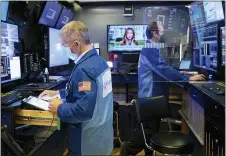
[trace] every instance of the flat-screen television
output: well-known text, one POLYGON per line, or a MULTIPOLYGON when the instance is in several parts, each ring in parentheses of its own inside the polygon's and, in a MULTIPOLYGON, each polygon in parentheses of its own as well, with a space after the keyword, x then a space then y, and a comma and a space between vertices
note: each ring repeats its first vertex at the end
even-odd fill
POLYGON ((48 25, 46 26, 54 27, 58 19, 62 9, 62 5, 57 2, 53 1, 47 1, 44 8, 40 18, 39 20, 39 24, 48 25))
POLYGON ((69 23, 72 19, 74 14, 71 10, 64 7, 59 18, 57 23, 56 26, 57 29, 61 29, 65 24, 69 23))
POLYGON ((219 21, 224 19, 224 16, 222 2, 220 1, 216 2, 204 1, 203 3, 205 15, 206 21, 206 23, 209 23, 219 21))
POLYGON ((49 67, 53 67, 67 65, 69 64, 69 57, 68 59, 67 51, 70 51, 70 49, 63 46, 62 46, 60 38, 60 30, 55 29, 51 28, 49 28, 49 37, 48 35, 49 41, 49 67))
POLYGON ((221 46, 222 60, 222 65, 225 65, 225 55, 226 50, 225 46, 226 48, 225 41, 225 36, 226 38, 225 33, 225 26, 220 28, 221 30, 221 46))
POLYGON ((107 26, 108 40, 108 52, 140 52, 142 48, 143 48, 145 44, 147 39, 146 35, 146 31, 147 25, 109 25, 107 26))
POLYGON ((21 78, 21 69, 20 56, 20 52, 18 46, 19 41, 18 34, 18 27, 17 25, 1 22, 1 83, 3 83, 19 79, 21 78))
POLYGON ((6 21, 7 17, 9 2, 10 1, 2 1, 0 2, 1 6, 1 19, 2 21, 6 21))

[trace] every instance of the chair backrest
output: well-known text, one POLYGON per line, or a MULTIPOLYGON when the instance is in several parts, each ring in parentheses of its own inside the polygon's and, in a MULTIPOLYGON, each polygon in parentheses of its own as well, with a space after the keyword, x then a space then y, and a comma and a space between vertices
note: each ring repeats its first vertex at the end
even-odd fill
POLYGON ((158 97, 141 98, 136 100, 136 104, 135 102, 137 114, 139 122, 141 123, 154 120, 156 119, 165 118, 170 116, 170 111, 169 104, 166 97, 162 96, 156 96, 158 97))

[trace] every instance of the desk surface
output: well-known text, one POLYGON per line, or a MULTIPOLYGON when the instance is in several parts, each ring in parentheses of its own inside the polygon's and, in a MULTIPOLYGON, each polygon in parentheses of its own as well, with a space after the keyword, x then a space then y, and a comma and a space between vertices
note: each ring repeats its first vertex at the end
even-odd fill
POLYGON ((209 83, 213 83, 214 82, 210 82, 206 81, 207 82, 189 82, 189 84, 193 86, 200 91, 211 98, 212 99, 225 107, 225 95, 217 95, 202 87, 203 84, 209 83))

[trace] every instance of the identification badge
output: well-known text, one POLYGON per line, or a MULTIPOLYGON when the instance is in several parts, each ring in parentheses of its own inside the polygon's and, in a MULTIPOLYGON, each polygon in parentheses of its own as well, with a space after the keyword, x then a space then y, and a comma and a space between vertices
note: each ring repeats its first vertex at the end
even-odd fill
POLYGON ((112 82, 110 69, 108 69, 103 75, 102 79, 103 81, 103 98, 105 98, 111 91, 112 93, 112 82))

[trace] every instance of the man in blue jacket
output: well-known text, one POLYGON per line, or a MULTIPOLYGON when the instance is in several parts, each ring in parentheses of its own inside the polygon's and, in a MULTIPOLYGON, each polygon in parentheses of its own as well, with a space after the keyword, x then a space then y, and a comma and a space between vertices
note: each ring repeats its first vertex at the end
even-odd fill
POLYGON ((79 155, 110 155, 113 148, 113 101, 112 88, 111 73, 109 68, 104 59, 98 55, 96 50, 91 47, 88 29, 86 27, 83 23, 76 21, 72 21, 63 27, 61 31, 61 38, 63 46, 70 48, 71 52, 68 54, 69 58, 74 59, 75 66, 72 72, 65 89, 58 91, 51 91, 47 90, 40 94, 40 98, 44 98, 46 96, 55 96, 59 93, 62 100, 54 99, 50 101, 49 111, 57 114, 62 122, 66 123, 69 154, 70 156, 79 155))
MULTIPOLYGON (((138 69, 138 97, 141 98, 158 96, 163 95, 168 99, 168 82, 173 82, 178 84, 182 87, 189 81, 205 80, 204 75, 195 75, 190 77, 182 74, 178 71, 174 69, 166 63, 166 60, 161 56, 160 51, 161 48, 164 48, 164 31, 163 26, 156 22, 152 22, 148 27, 146 33, 148 39, 145 46, 142 50, 140 54, 138 69)), ((152 151, 151 151, 146 148, 140 127, 139 123, 135 131, 135 134, 130 142, 126 142, 121 148, 121 156, 135 155, 145 149, 146 155, 152 155, 152 151)), ((146 138, 150 138, 152 134, 159 130, 160 120, 157 120, 144 124, 144 128, 146 136, 146 138)))

